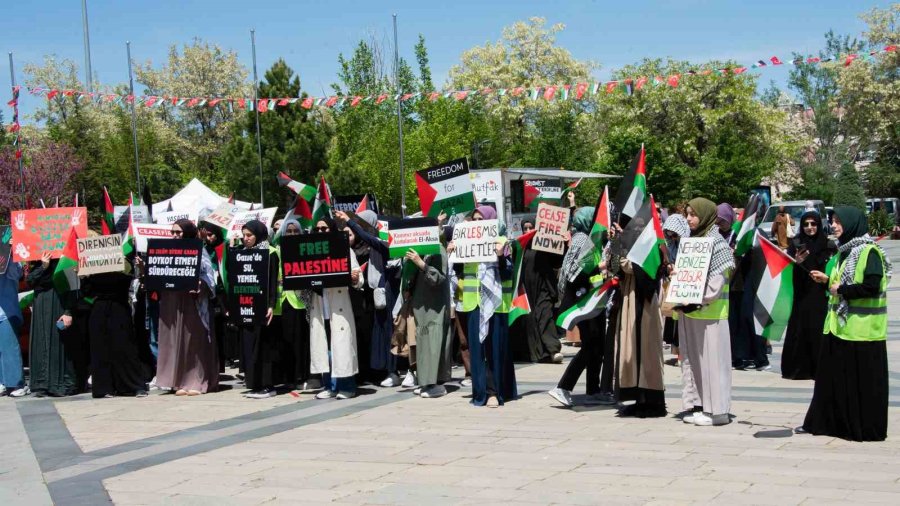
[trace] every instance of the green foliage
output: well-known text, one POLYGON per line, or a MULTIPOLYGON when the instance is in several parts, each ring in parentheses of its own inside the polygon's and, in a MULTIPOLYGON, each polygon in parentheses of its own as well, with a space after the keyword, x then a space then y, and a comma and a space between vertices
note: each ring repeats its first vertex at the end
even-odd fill
POLYGON ((893 230, 894 224, 893 218, 883 209, 879 209, 869 214, 867 219, 869 228, 869 234, 876 237, 889 233, 893 230))
POLYGON ((854 166, 849 163, 845 163, 840 168, 837 174, 834 185, 834 193, 831 201, 833 206, 844 205, 853 206, 861 209, 865 209, 865 195, 861 183, 860 175, 854 166))

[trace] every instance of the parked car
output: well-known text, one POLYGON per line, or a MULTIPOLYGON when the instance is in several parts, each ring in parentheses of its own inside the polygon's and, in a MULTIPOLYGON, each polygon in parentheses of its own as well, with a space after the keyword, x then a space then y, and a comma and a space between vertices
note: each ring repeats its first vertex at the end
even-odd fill
MULTIPOLYGON (((799 233, 800 219, 806 210, 807 204, 811 202, 813 206, 821 216, 826 217, 826 210, 823 201, 819 200, 805 201, 789 201, 773 203, 768 209, 759 225, 758 230, 771 240, 771 229, 776 216, 781 208, 792 217, 793 221, 795 234, 799 233)), ((825 220, 825 229, 826 233, 830 233, 830 223, 825 220)))
POLYGON ((900 224, 900 199, 887 197, 883 198, 868 198, 866 201, 866 209, 868 213, 883 209, 886 211, 889 216, 893 219, 895 224, 900 224))

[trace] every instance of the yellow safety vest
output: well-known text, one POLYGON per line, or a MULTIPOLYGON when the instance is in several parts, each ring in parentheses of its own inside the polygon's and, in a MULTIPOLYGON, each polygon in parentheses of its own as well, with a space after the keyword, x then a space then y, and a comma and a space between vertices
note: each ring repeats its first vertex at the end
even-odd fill
MULTIPOLYGON (((882 273, 882 279, 879 293, 876 297, 855 299, 848 299, 848 312, 845 326, 841 325, 837 313, 841 297, 834 295, 829 295, 829 305, 824 326, 824 333, 830 333, 841 339, 851 341, 882 341, 886 340, 888 318, 887 313, 887 298, 886 294, 887 276, 882 273)), ((862 250, 854 273, 853 280, 855 284, 861 283, 864 277, 869 254, 872 250, 876 251, 883 263, 884 259, 881 250, 874 245, 867 245, 862 250)), ((841 275, 847 266, 845 261, 830 273, 829 287, 836 283, 840 283, 841 275)))
MULTIPOLYGON (((468 263, 464 265, 462 280, 460 280, 460 285, 462 292, 462 312, 469 312, 475 310, 478 306, 480 302, 480 281, 477 276, 478 270, 478 263, 468 263)), ((494 311, 497 313, 508 313, 512 306, 513 294, 512 279, 501 279, 502 294, 501 305, 494 311)))
MULTIPOLYGON (((727 280, 723 285, 718 297, 711 303, 703 306, 698 310, 688 313, 683 313, 686 318, 705 320, 727 320, 729 316, 729 306, 730 284, 727 280)), ((727 279, 730 275, 732 271, 728 270, 723 274, 727 279)))
POLYGON ((276 303, 272 314, 277 316, 282 314, 282 305, 286 300, 295 310, 304 310, 305 306, 299 296, 297 291, 293 290, 284 291, 283 286, 283 268, 280 259, 280 250, 276 247, 270 246, 270 256, 277 256, 278 266, 278 275, 277 284, 276 303))

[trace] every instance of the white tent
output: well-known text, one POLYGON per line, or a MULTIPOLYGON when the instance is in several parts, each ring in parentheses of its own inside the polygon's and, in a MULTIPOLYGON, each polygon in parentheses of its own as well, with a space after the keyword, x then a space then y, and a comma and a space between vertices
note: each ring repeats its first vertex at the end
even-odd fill
MULTIPOLYGON (((200 213, 205 210, 210 210, 214 209, 228 199, 217 194, 204 184, 195 178, 190 181, 187 185, 169 199, 154 203, 152 209, 153 214, 164 212, 168 210, 170 203, 173 210, 200 213)), ((248 210, 253 203, 236 200, 234 205, 248 210)))

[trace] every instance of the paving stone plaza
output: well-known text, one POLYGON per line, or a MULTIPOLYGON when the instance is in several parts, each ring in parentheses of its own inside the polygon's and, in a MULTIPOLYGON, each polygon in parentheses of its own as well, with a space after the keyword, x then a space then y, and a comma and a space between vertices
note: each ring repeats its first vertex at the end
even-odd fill
MULTIPOLYGON (((563 365, 519 364, 516 371, 521 398, 496 410, 469 406, 470 389, 451 384, 449 395, 438 399, 419 399, 408 389, 361 388, 359 397, 348 400, 315 400, 311 394, 285 394, 266 400, 243 399, 241 387, 191 398, 153 393, 147 398, 92 399, 89 393, 65 399, 0 399, 0 505, 93 504, 149 505, 154 504, 478 504, 830 504, 865 503, 900 504, 900 280, 895 275, 888 292, 890 318, 888 344, 891 389, 888 440, 877 443, 855 443, 833 438, 793 434, 791 429, 802 424, 814 382, 782 380, 779 370, 780 345, 775 345, 771 371, 733 371, 732 423, 718 428, 686 425, 674 416, 681 410, 680 368, 665 366, 669 417, 656 419, 618 418, 613 406, 590 405, 582 396, 574 397, 580 406, 565 410, 546 394, 562 374, 563 365)), ((900 242, 882 243, 895 264, 900 264, 900 242)), ((566 345, 564 352, 570 357, 577 350, 566 345)), ((456 380, 462 379, 462 368, 453 370, 456 380)))

